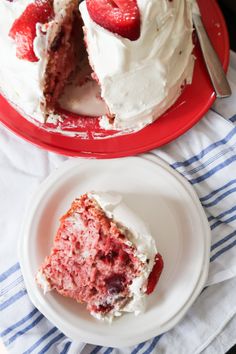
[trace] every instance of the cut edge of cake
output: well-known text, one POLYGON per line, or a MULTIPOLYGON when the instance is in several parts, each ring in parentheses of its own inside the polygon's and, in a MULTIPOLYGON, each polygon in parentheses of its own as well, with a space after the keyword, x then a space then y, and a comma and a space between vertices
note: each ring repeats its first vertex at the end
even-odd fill
POLYGON ((82 28, 83 24, 80 14, 78 10, 79 0, 54 0, 54 12, 56 17, 46 25, 38 25, 38 31, 39 41, 42 36, 40 32, 45 28, 46 32, 45 47, 48 50, 42 58, 41 79, 40 85, 43 93, 41 103, 41 109, 46 121, 50 114, 55 112, 58 107, 58 102, 67 84, 70 83, 74 76, 80 69, 80 64, 84 59, 86 55, 86 51, 83 38, 83 32, 82 28))

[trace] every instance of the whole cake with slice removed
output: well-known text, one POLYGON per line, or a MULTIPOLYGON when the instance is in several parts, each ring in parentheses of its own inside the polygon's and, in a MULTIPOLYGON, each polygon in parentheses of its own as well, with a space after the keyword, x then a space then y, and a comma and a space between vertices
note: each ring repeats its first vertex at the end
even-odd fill
POLYGON ((62 108, 77 114, 84 114, 88 116, 101 116, 100 124, 104 129, 138 130, 151 123, 166 111, 177 99, 181 94, 184 86, 191 83, 194 64, 192 34, 192 9, 191 0, 83 0, 15 0, 11 1, 1 0, 0 5, 1 22, 0 45, 4 50, 0 57, 0 88, 3 94, 27 117, 43 122, 56 122, 64 118, 60 113, 62 108))
POLYGON ((54 289, 60 294, 86 304, 89 312, 98 319, 106 319, 110 321, 124 312, 133 312, 137 315, 145 310, 145 296, 152 293, 160 277, 163 267, 163 261, 161 255, 157 252, 155 242, 144 223, 122 202, 122 198, 118 195, 113 193, 92 193, 84 194, 73 202, 68 212, 61 218, 60 223, 50 255, 46 257, 37 274, 36 279, 39 286, 46 292, 54 289))

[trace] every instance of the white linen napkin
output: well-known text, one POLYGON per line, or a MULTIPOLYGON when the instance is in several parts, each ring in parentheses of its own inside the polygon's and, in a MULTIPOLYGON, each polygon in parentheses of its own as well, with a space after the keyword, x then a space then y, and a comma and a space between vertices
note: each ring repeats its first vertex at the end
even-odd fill
POLYGON ((224 353, 234 342, 231 337, 236 318, 236 303, 235 299, 236 283, 236 146, 236 83, 236 55, 232 53, 229 73, 229 77, 233 92, 233 97, 216 103, 211 111, 194 127, 180 138, 160 149, 153 150, 151 154, 157 154, 188 179, 195 189, 206 212, 212 231, 212 244, 209 275, 205 289, 184 318, 175 328, 167 333, 132 348, 113 349, 73 342, 67 338, 32 305, 28 297, 20 270, 17 253, 17 241, 24 215, 31 196, 41 181, 67 158, 41 150, 18 138, 1 126, 0 131, 0 228, 1 232, 0 263, 0 336, 10 353, 94 353, 150 353, 154 352, 186 354, 203 352, 207 354, 224 353))

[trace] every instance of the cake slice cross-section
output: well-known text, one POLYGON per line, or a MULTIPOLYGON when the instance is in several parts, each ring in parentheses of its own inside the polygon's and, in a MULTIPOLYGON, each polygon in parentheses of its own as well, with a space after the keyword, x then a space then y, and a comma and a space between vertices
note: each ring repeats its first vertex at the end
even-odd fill
POLYGON ((145 310, 145 296, 153 291, 163 269, 162 257, 157 252, 154 240, 142 222, 122 201, 120 196, 116 194, 100 193, 93 193, 85 194, 74 200, 68 212, 61 217, 59 226, 50 255, 46 257, 37 274, 36 279, 37 283, 43 288, 44 292, 55 289, 59 294, 73 299, 80 303, 85 303, 89 312, 98 319, 105 319, 112 320, 114 316, 119 316, 124 312, 133 312, 137 315, 145 310))

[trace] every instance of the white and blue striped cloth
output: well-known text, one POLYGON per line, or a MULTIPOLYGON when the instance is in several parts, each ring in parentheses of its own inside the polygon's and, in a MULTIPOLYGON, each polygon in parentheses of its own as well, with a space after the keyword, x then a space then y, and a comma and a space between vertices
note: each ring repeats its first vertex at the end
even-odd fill
POLYGON ((189 354, 202 352, 206 354, 224 354, 236 341, 235 329, 236 325, 236 152, 236 55, 231 53, 229 77, 233 91, 233 97, 216 103, 211 111, 192 129, 174 142, 162 148, 151 152, 158 155, 189 180, 198 194, 207 215, 212 231, 212 241, 209 276, 205 289, 184 318, 174 329, 149 341, 130 348, 114 349, 73 342, 62 333, 39 312, 31 303, 27 294, 17 258, 17 241, 25 211, 31 195, 42 180, 66 158, 37 148, 16 137, 4 128, 0 126, 0 228, 1 232, 0 263, 0 337, 9 352, 15 354, 28 353, 43 353, 62 354, 71 353, 94 354, 98 353, 145 354, 154 353, 177 354, 189 354))

